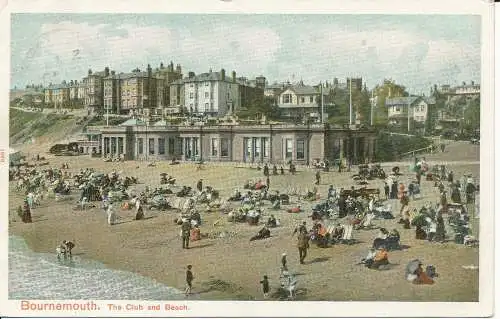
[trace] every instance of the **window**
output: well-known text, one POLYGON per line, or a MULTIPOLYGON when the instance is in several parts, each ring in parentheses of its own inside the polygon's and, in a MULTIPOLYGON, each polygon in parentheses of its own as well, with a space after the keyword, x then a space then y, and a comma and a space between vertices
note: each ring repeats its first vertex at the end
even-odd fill
POLYGON ((194 98, 194 94, 192 91, 189 95, 190 99, 193 99, 194 98))
POLYGON ((211 156, 217 157, 218 156, 218 152, 219 142, 217 138, 212 138, 211 143, 211 156))
POLYGON ((205 82, 205 86, 209 87, 207 86, 209 86, 209 82, 205 82))
POLYGON ((221 138, 220 141, 221 157, 228 157, 229 155, 229 139, 225 138, 221 138))
POLYGON ((305 103, 305 98, 303 97, 300 98, 301 103, 305 103))
POLYGON ((304 140, 300 139, 302 140, 297 140, 296 157, 297 160, 303 160, 305 157, 305 144, 304 140))
POLYGON ((205 98, 209 98, 210 94, 209 92, 205 92, 205 98))
POLYGON ((399 106, 395 106, 397 107, 393 107, 395 108, 395 112, 400 112, 400 107, 399 106))
POLYGON ((290 94, 284 94, 283 97, 283 104, 288 104, 292 103, 292 95, 290 94))
POLYGON ((229 100, 230 96, 230 93, 227 93, 227 97, 229 100))
POLYGON ((210 92, 210 99, 213 99, 213 92, 210 92))
POLYGON ((252 159, 252 139, 250 138, 244 138, 244 150, 245 154, 244 155, 245 161, 251 161, 252 159))
POLYGON ((292 159, 293 145, 293 140, 291 139, 286 139, 285 142, 285 159, 292 159))
POLYGON ((138 141, 138 154, 143 154, 144 152, 143 147, 144 149, 143 140, 142 138, 138 138, 137 143, 138 141))
POLYGON ((205 103, 205 111, 208 112, 209 110, 209 103, 205 103))
POLYGON ((314 103, 314 97, 312 96, 310 96, 310 103, 314 103))
POLYGON ((263 144, 262 146, 264 150, 264 157, 269 157, 269 139, 267 137, 263 137, 265 138, 262 138, 262 144, 263 144))
POLYGON ((193 88, 194 86, 193 82, 192 84, 191 82, 190 87, 193 88))
POLYGON ((155 139, 154 138, 150 138, 148 142, 149 143, 148 146, 149 153, 150 155, 154 155, 155 153, 155 142, 154 144, 155 139))
POLYGON ((255 138, 253 139, 254 147, 254 156, 256 159, 260 159, 261 153, 261 138, 255 138))
POLYGON ((158 153, 160 155, 164 155, 165 153, 166 140, 163 138, 159 138, 158 141, 158 150, 159 148, 158 153))

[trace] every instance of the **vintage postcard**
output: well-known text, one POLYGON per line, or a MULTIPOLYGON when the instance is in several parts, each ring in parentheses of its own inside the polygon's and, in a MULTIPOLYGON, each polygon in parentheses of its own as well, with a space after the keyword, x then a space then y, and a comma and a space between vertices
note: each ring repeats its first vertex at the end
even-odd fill
POLYGON ((170 3, 102 1, 15 1, 3 9, 0 29, 4 71, 1 82, 3 124, 1 134, 4 217, 1 224, 2 264, 1 315, 28 317, 78 316, 179 317, 261 317, 484 316, 493 315, 494 162, 493 125, 493 4, 483 1, 374 1, 370 2, 290 1, 283 5, 269 1, 204 1, 170 3))

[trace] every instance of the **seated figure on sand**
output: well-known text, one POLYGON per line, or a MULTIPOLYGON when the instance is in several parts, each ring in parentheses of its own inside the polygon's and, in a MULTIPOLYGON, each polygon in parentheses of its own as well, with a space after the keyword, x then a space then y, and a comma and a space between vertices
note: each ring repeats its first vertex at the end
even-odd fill
POLYGON ((371 269, 380 269, 380 266, 384 266, 389 264, 388 253, 384 246, 381 247, 380 246, 372 259, 365 260, 365 266, 371 269))
POLYGON ((298 206, 290 208, 286 211, 289 213, 299 213, 303 210, 301 210, 301 205, 298 205, 298 206))
POLYGON ((254 236, 250 238, 250 241, 258 240, 267 238, 271 237, 271 233, 269 229, 265 226, 261 229, 260 229, 258 233, 254 236))

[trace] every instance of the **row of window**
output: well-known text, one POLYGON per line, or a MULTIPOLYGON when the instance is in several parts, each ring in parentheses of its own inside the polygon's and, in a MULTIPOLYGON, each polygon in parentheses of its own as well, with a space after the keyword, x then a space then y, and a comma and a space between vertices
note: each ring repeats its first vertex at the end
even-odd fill
MULTIPOLYGON (((213 92, 205 92, 204 94, 204 98, 208 98, 213 99, 213 92)), ((195 96, 193 92, 192 91, 189 95, 190 100, 191 99, 194 99, 195 96)))
MULTIPOLYGON (((161 155, 165 155, 168 149, 168 154, 170 155, 174 155, 175 151, 175 139, 173 138, 169 138, 168 140, 164 138, 158 138, 158 154, 161 155)), ((148 149, 149 155, 155 155, 155 138, 149 138, 148 141, 148 149)), ((138 138, 137 140, 138 154, 140 155, 144 154, 144 139, 142 138, 138 138)))
POLYGON ((211 141, 211 156, 216 157, 217 157, 220 151, 220 157, 228 157, 229 155, 229 139, 227 138, 212 138, 211 141))
MULTIPOLYGON (((291 104, 293 103, 292 94, 284 94, 282 97, 282 103, 285 104, 291 104)), ((307 100, 307 97, 299 97, 300 104, 301 103, 306 103, 306 101, 309 100, 309 103, 313 103, 314 102, 314 98, 313 96, 309 96, 309 97, 307 100)))
MULTIPOLYGON (((297 139, 296 142, 295 154, 297 160, 304 160, 305 158, 305 140, 303 139, 297 139)), ((293 151, 293 139, 285 139, 284 148, 284 156, 286 160, 292 159, 293 151)))
MULTIPOLYGON (((425 106, 423 105, 416 105, 418 106, 414 107, 414 112, 424 112, 425 110, 425 106)), ((393 109, 396 112, 401 112, 401 107, 399 106, 394 106, 393 109)))

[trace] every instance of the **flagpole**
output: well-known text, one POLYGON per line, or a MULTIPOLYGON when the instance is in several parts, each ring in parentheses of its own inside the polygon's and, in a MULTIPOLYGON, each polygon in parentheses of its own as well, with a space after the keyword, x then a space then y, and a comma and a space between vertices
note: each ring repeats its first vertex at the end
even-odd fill
POLYGON ((322 82, 320 82, 320 86, 321 102, 321 120, 324 125, 324 105, 323 90, 323 86, 322 82))
POLYGON ((352 115, 353 111, 352 106, 352 78, 349 78, 349 125, 352 125, 352 115))
POLYGON ((371 109, 370 116, 370 126, 373 126, 374 106, 374 92, 372 89, 371 109))

